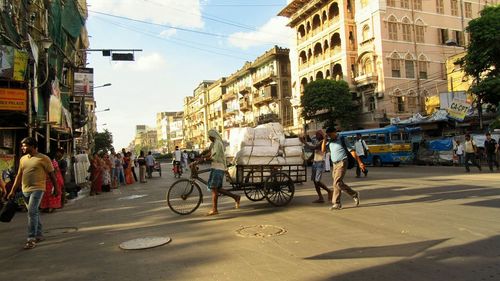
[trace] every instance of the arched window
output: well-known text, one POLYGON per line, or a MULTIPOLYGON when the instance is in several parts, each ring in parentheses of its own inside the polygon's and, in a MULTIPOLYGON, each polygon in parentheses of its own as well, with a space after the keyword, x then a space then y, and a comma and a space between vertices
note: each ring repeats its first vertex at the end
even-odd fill
POLYGON ((398 40, 397 29, 397 20, 394 16, 390 16, 388 20, 388 25, 389 39, 392 40, 398 40))
POLYGON ((308 81, 306 77, 305 77, 301 79, 300 89, 301 93, 303 93, 306 85, 308 84, 308 81))
POLYGON ((323 44, 323 50, 327 51, 329 47, 328 40, 325 40, 323 44))
POLYGON ((340 64, 335 64, 332 70, 332 79, 337 80, 341 80, 343 79, 343 75, 342 68, 340 64))
POLYGON ((322 24, 323 24, 327 21, 328 17, 326 11, 323 11, 322 16, 322 24))
POLYGON ((427 69, 428 61, 428 60, 424 55, 420 55, 419 58, 419 78, 422 79, 428 79, 427 69))
POLYGON ((310 22, 307 22, 306 27, 306 31, 307 35, 311 30, 311 27, 310 22))
POLYGON ((402 36, 404 41, 411 41, 411 24, 409 19, 408 18, 404 18, 402 22, 402 36))
POLYGON ((400 58, 398 54, 394 53, 391 57, 390 59, 391 65, 391 69, 392 77, 401 77, 400 64, 400 58))
POLYGON ((415 72, 414 61, 413 57, 409 54, 408 53, 405 57, 405 68, 406 78, 415 78, 415 72))
POLYGON ((330 69, 326 70, 326 73, 325 78, 328 79, 330 78, 330 70, 328 70, 330 69))
POLYGON ((297 28, 298 35, 299 33, 299 38, 301 38, 305 37, 306 33, 304 25, 300 25, 298 29, 297 28))
POLYGON ((307 58, 308 56, 308 61, 311 60, 312 56, 312 52, 310 48, 308 51, 308 55, 307 58))
POLYGON ((321 26, 321 22, 320 17, 317 13, 313 18, 312 25, 312 30, 314 31, 321 26))
POLYGON ((368 25, 364 25, 362 31, 362 41, 365 41, 369 39, 370 37, 370 27, 368 25))
POLYGON ((322 71, 318 71, 316 75, 316 80, 321 79, 323 79, 323 75, 322 71))
POLYGON ((328 16, 329 20, 335 19, 336 20, 340 19, 339 18, 339 9, 338 4, 339 3, 335 2, 331 5, 330 6, 328 12, 328 16))
POLYGON ((368 74, 373 73, 373 64, 371 58, 367 57, 369 58, 364 59, 362 66, 363 72, 363 74, 368 74))
POLYGON ((331 41, 330 48, 333 49, 334 52, 336 52, 340 51, 341 47, 341 43, 340 34, 338 33, 334 33, 331 38, 331 41))
POLYGON ((322 51, 323 53, 321 43, 320 44, 319 42, 315 44, 314 49, 314 56, 315 58, 321 55, 322 55, 322 51))
POLYGON ((416 41, 419 43, 424 43, 425 41, 424 33, 424 29, 425 27, 423 22, 420 19, 416 21, 415 29, 416 37, 416 41))
POLYGON ((300 57, 300 61, 299 65, 307 63, 308 59, 307 58, 306 52, 304 51, 302 51, 299 56, 300 57))

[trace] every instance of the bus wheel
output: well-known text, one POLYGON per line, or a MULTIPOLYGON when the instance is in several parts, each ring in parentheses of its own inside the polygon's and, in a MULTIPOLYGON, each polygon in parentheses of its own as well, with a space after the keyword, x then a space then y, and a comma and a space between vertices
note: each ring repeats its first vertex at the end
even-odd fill
POLYGON ((373 158, 373 166, 380 167, 382 167, 383 166, 380 157, 377 156, 373 158))
POLYGON ((397 163, 393 163, 394 168, 395 167, 399 167, 400 166, 400 162, 395 162, 397 163))

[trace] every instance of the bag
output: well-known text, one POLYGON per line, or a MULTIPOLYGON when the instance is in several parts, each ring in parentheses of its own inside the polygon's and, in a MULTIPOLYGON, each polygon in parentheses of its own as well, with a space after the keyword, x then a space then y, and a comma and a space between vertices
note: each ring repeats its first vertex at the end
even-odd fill
POLYGON ((3 207, 1 211, 0 212, 0 221, 3 222, 10 222, 14 216, 18 208, 18 204, 14 201, 16 200, 9 200, 3 207))
POLYGON ((345 143, 345 141, 342 137, 341 140, 341 144, 344 149, 345 153, 346 153, 348 162, 347 169, 351 169, 355 166, 356 162, 356 160, 349 151, 345 143))

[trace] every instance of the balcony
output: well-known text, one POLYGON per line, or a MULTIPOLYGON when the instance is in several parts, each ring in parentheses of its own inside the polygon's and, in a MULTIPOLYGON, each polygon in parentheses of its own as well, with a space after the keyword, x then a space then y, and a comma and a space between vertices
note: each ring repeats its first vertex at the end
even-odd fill
POLYGON ((251 104, 248 96, 242 99, 241 98, 239 102, 240 110, 243 111, 247 111, 252 109, 252 105, 251 104))
POLYGON ((226 110, 225 115, 227 116, 231 115, 235 115, 238 114, 238 110, 236 109, 230 108, 226 110))
POLYGON ((377 84, 378 82, 378 75, 375 73, 369 73, 361 75, 355 77, 354 80, 355 83, 357 87, 361 87, 373 84, 377 84))
POLYGON ((224 101, 228 101, 236 98, 236 94, 233 92, 229 92, 223 95, 222 96, 222 100, 224 101))
POLYGON ((253 80, 254 81, 253 83, 255 87, 259 87, 268 82, 270 82, 276 80, 275 70, 267 72, 263 75, 257 76, 258 75, 254 75, 253 80))
POLYGON ((280 120, 278 115, 274 113, 270 113, 268 114, 264 114, 257 117, 256 122, 258 124, 264 124, 274 122, 279 122, 280 120))
POLYGON ((254 105, 259 105, 272 102, 277 96, 277 90, 276 85, 272 85, 270 86, 264 87, 262 91, 255 96, 253 101, 254 105))

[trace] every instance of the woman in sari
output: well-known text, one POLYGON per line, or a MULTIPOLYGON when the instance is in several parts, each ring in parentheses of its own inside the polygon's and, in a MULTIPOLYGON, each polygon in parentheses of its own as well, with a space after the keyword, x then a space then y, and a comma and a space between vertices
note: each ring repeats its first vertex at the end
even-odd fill
POLYGON ((131 153, 129 152, 127 152, 124 157, 123 160, 124 160, 124 164, 125 176, 126 184, 132 184, 134 183, 134 179, 131 166, 135 164, 131 161, 131 153))
POLYGON ((102 163, 103 161, 103 177, 102 190, 105 192, 110 192, 111 184, 112 180, 111 182, 111 161, 108 154, 106 153, 104 153, 102 163))
POLYGON ((52 159, 52 165, 53 165, 56 178, 58 184, 57 195, 58 196, 54 196, 52 192, 53 187, 52 183, 47 176, 46 183, 46 191, 43 196, 40 205, 41 211, 52 213, 56 209, 62 208, 62 202, 61 200, 63 187, 64 185, 64 180, 59 167, 57 160, 52 159))
POLYGON ((91 187, 90 196, 96 195, 100 193, 102 189, 102 170, 103 170, 101 161, 100 157, 96 151, 93 155, 91 162, 91 187))

